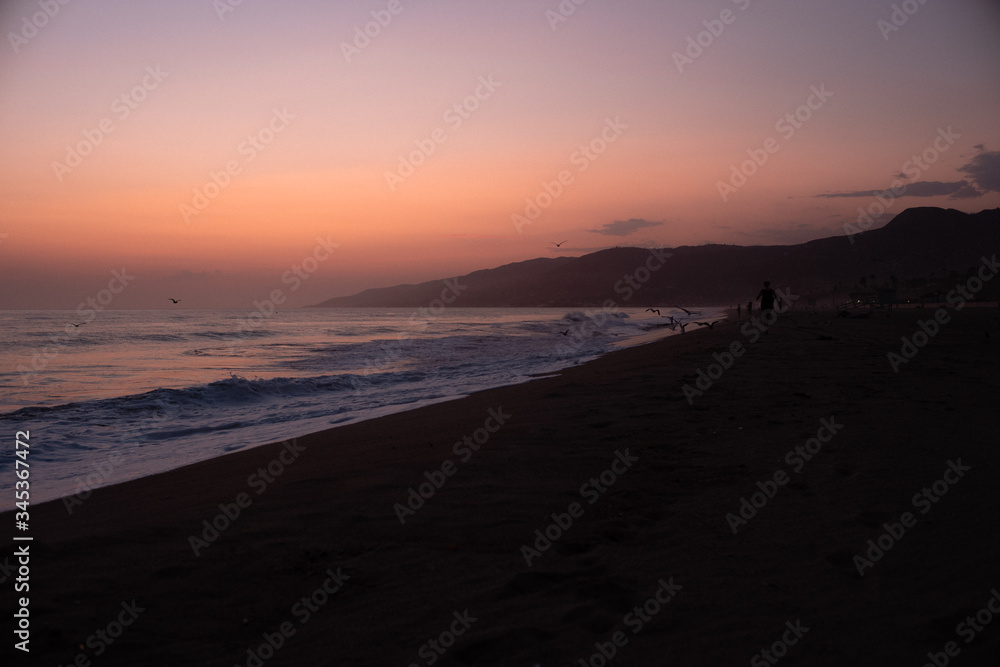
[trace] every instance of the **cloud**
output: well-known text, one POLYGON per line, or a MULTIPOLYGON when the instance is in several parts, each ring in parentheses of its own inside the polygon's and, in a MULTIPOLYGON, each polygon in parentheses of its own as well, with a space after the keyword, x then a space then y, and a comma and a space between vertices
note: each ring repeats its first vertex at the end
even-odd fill
POLYGON ((974 186, 966 184, 966 185, 950 195, 949 199, 953 200, 960 199, 966 199, 982 197, 985 193, 979 190, 974 186))
POLYGON ((620 220, 605 224, 601 229, 586 230, 598 234, 614 236, 628 236, 643 228, 659 226, 663 225, 663 222, 656 222, 633 218, 628 220, 620 220))
POLYGON ((951 182, 929 181, 919 181, 897 186, 896 190, 901 192, 894 192, 888 188, 881 190, 866 190, 813 195, 820 198, 863 197, 874 197, 888 191, 895 197, 909 196, 914 197, 928 197, 950 195, 954 197, 956 193, 964 192, 971 187, 967 180, 951 182))
POLYGON ((959 172, 967 175, 969 180, 976 190, 983 194, 992 191, 996 192, 1000 191, 1000 151, 986 151, 984 145, 980 144, 976 146, 980 151, 970 162, 958 168, 959 172))
MULTIPOLYGON (((978 144, 974 147, 979 151, 969 162, 957 169, 959 173, 966 175, 965 179, 952 182, 930 181, 918 181, 910 183, 892 184, 902 192, 892 193, 894 197, 923 197, 946 196, 950 199, 969 199, 981 197, 990 192, 1000 192, 1000 151, 987 151, 984 144, 978 144)), ((819 194, 813 196, 820 198, 847 198, 874 197, 891 190, 887 188, 882 190, 865 190, 819 194)), ((906 180, 906 174, 896 174, 897 179, 906 180)))

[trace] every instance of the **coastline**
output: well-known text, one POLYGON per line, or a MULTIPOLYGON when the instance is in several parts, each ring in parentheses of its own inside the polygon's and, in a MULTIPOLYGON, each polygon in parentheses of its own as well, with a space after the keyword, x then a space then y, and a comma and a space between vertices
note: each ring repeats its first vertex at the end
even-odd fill
MULTIPOLYGON (((442 325, 444 337, 413 338, 394 315, 351 312, 332 326, 325 317, 319 326, 349 332, 330 347, 307 334, 289 334, 289 321, 281 326, 291 342, 273 357, 274 346, 265 341, 248 349, 248 357, 268 356, 270 367, 249 361, 246 367, 211 371, 217 360, 203 361, 197 345, 225 330, 211 317, 193 317, 165 343, 157 333, 137 337, 136 347, 123 355, 176 361, 160 361, 158 369, 144 374, 146 386, 123 391, 115 381, 104 382, 106 397, 91 396, 91 366, 67 362, 64 372, 53 370, 65 383, 45 394, 54 403, 30 402, 16 411, 0 414, 0 422, 12 430, 44 430, 51 448, 33 471, 32 498, 36 503, 84 494, 93 489, 164 472, 216 456, 436 402, 453 400, 481 390, 520 383, 599 356, 608 350, 671 333, 641 331, 655 321, 646 322, 634 312, 609 326, 604 339, 597 336, 583 312, 537 309, 529 311, 476 311, 456 309, 442 325), (574 333, 569 340, 553 333, 560 324, 574 333), (341 366, 326 372, 331 357, 339 358, 341 366), (151 383, 156 376, 166 378, 162 387, 151 383), (75 389, 83 391, 83 398, 69 399, 75 389), (200 381, 176 381, 178 377, 200 377, 200 381), (420 362, 427 359, 441 360, 441 364, 420 362), (398 362, 410 356, 410 366, 398 362), (517 331, 517 338, 500 337, 517 331), (462 343, 450 348, 449 339, 462 343)), ((14 508, 13 476, 1 481, 0 512, 14 508)), ((317 322, 294 329, 313 330, 317 322)))
POLYGON ((145 610, 99 659, 101 664, 248 664, 248 655, 288 622, 293 631, 263 664, 428 664, 419 652, 466 610, 475 618, 435 664, 579 664, 610 642, 622 664, 713 664, 747 660, 782 637, 787 622, 810 628, 787 649, 786 665, 920 663, 951 640, 982 660, 1000 656, 1000 622, 967 645, 955 634, 955 625, 989 598, 1000 553, 1000 521, 995 516, 1000 456, 992 449, 1000 338, 994 309, 969 309, 955 317, 895 373, 886 358, 935 311, 905 310, 861 320, 792 312, 752 342, 737 321, 614 352, 546 377, 333 429, 200 462, 176 470, 96 490, 70 515, 59 500, 33 506, 33 652, 65 665, 81 653, 97 660, 85 640, 132 598, 145 610), (909 510, 916 522, 860 577, 854 559, 909 510), (970 469, 922 513, 910 499, 943 477, 956 458, 970 469), (342 571, 343 581, 304 623, 293 605, 342 571), (695 384, 736 342, 745 348, 704 391, 695 384), (726 518, 772 482, 775 492, 742 524, 726 518), (665 590, 680 589, 640 626, 630 611, 665 590), (240 511, 212 541, 204 540, 204 524, 234 506, 240 511), (405 513, 408 490, 443 480, 412 514, 405 513), (573 520, 545 550, 536 547, 537 534, 569 516, 573 520), (788 453, 824 436, 830 440, 809 458, 788 453), (684 385, 702 392, 686 401, 684 385))

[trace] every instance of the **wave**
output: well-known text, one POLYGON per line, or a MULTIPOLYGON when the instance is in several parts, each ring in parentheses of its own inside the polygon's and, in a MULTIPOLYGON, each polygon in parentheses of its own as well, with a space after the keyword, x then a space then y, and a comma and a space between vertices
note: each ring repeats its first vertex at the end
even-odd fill
POLYGON ((233 340, 251 338, 262 338, 276 336, 277 332, 265 329, 231 329, 223 331, 200 331, 192 332, 188 335, 195 338, 204 338, 220 340, 233 340))
POLYGON ((590 313, 579 311, 572 311, 563 315, 562 320, 572 322, 595 321, 599 321, 602 316, 607 320, 625 320, 631 317, 626 313, 618 311, 605 312, 604 310, 597 310, 590 313))
POLYGON ((388 372, 367 375, 351 374, 297 378, 278 377, 267 379, 249 379, 235 375, 212 383, 184 388, 161 388, 140 394, 53 406, 28 407, 0 415, 0 419, 22 420, 52 414, 84 412, 92 418, 96 414, 111 412, 115 413, 174 412, 187 407, 223 409, 227 406, 245 407, 249 403, 259 403, 311 395, 322 392, 339 392, 363 390, 367 388, 419 382, 426 378, 426 374, 418 371, 388 372))
POLYGON ((182 341, 187 339, 186 336, 179 334, 170 334, 152 333, 150 334, 140 334, 129 337, 134 339, 134 340, 160 342, 169 342, 182 341))

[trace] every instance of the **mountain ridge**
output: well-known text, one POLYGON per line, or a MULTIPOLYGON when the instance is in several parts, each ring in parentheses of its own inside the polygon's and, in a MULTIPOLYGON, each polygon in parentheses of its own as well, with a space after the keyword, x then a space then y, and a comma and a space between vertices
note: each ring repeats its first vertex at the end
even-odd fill
MULTIPOLYGON (((884 226, 852 235, 833 236, 788 246, 745 246, 716 244, 657 249, 622 247, 606 249, 576 257, 534 258, 438 280, 365 290, 353 295, 329 299, 311 307, 425 307, 436 302, 457 307, 552 307, 599 306, 611 300, 619 307, 653 306, 669 302, 729 305, 754 297, 763 280, 812 298, 843 297, 853 291, 892 286, 899 290, 901 298, 917 297, 945 286, 997 252, 1000 241, 1000 208, 970 214, 952 209, 917 207, 902 211, 884 226), (658 265, 656 255, 669 255, 658 265)), ((989 286, 991 295, 999 286, 989 286)))

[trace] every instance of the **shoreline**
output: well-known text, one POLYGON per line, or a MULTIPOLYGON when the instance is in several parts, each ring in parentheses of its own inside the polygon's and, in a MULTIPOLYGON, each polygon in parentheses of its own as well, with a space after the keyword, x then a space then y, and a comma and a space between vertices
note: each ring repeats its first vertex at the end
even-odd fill
MULTIPOLYGON (((167 468, 162 467, 162 461, 155 457, 132 462, 133 471, 129 472, 127 458, 132 456, 132 448, 125 446, 126 453, 119 456, 114 451, 97 460, 81 462, 78 467, 84 468, 89 475, 67 478, 60 486, 61 490, 53 488, 46 489, 43 502, 65 499, 69 499, 76 504, 74 497, 102 488, 132 481, 182 468, 193 464, 227 455, 235 451, 243 451, 275 443, 274 439, 264 438, 236 447, 230 445, 207 452, 208 458, 189 457, 184 461, 167 468), (81 485, 80 479, 86 481, 96 477, 96 482, 81 485)), ((299 434, 288 436, 299 438, 347 425, 375 419, 437 403, 458 400, 472 393, 531 382, 538 377, 556 375, 564 369, 551 369, 547 369, 492 385, 448 395, 419 399, 406 404, 390 403, 365 409, 347 418, 340 417, 335 425, 328 416, 287 423, 285 431, 299 434), (309 425, 317 421, 325 422, 322 426, 309 425)), ((647 344, 674 335, 672 331, 663 328, 635 334, 624 340, 616 339, 611 342, 609 348, 596 357, 591 356, 559 361, 572 366, 587 363, 616 350, 647 344)), ((59 409, 74 405, 74 401, 53 406, 31 405, 5 414, 15 415, 22 410, 59 409)), ((144 396, 164 388, 160 387, 141 393, 109 397, 92 401, 113 401, 144 396)), ((0 512, 13 510, 13 500, 0 506, 0 512)), ((189 390, 193 387, 171 387, 172 390, 189 390)))
POLYGON ((620 350, 548 376, 398 413, 232 454, 98 490, 69 516, 58 500, 31 507, 33 531, 33 650, 60 663, 71 662, 88 635, 134 597, 146 610, 100 660, 102 664, 246 664, 248 654, 288 620, 295 631, 265 664, 426 664, 418 651, 467 608, 475 620, 437 664, 578 664, 623 631, 619 659, 625 663, 718 664, 749 659, 781 638, 786 621, 810 628, 788 651, 787 664, 881 664, 922 660, 956 638, 968 664, 1000 655, 1000 626, 987 628, 968 646, 955 636, 954 626, 989 597, 1000 552, 1000 520, 995 515, 1000 458, 992 446, 1000 335, 993 311, 958 313, 895 374, 886 359, 932 310, 860 319, 793 311, 753 342, 741 332, 743 322, 725 321, 698 336, 680 335, 620 350), (860 577, 853 559, 909 511, 917 521, 860 577), (923 516, 910 498, 942 477, 956 458, 971 468, 923 516), (294 603, 339 570, 349 577, 305 623, 291 611, 294 603), (738 341, 746 348, 701 394, 687 401, 682 387, 691 386, 738 341), (625 619, 630 610, 666 590, 680 587, 640 629, 625 619), (774 483, 774 493, 742 524, 726 517, 740 514, 741 498, 758 500, 774 483), (204 524, 227 510, 240 512, 213 540, 204 539, 204 524), (434 489, 411 514, 395 509, 425 483, 434 489), (823 438, 829 439, 810 459, 793 451, 823 438), (535 530, 557 536, 544 550, 535 530))

